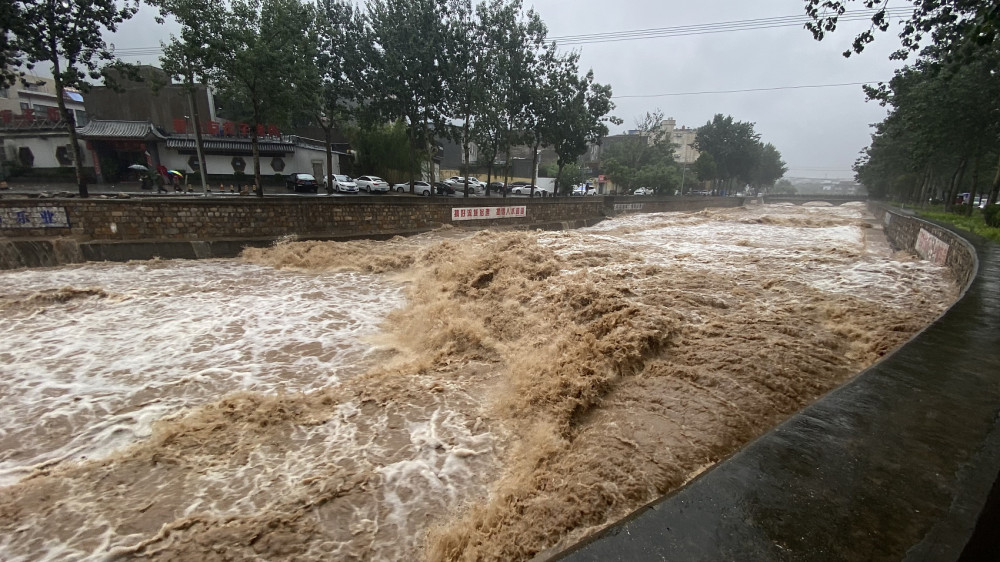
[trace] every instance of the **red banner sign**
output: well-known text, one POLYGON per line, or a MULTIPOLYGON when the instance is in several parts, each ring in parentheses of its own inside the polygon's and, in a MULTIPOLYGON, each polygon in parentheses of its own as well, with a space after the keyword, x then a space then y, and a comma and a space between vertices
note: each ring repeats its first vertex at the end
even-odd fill
POLYGON ((510 206, 506 207, 489 207, 455 208, 452 209, 452 220, 472 220, 495 219, 523 217, 526 216, 526 206, 510 206))

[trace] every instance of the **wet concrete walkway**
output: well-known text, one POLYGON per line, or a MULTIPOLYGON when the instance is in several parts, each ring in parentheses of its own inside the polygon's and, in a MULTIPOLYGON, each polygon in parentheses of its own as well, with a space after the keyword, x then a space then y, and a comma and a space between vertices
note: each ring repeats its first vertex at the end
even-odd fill
POLYGON ((995 489, 1000 462, 1000 247, 963 234, 976 246, 980 270, 964 296, 948 312, 894 354, 755 441, 686 486, 555 558, 574 561, 703 560, 1000 560, 996 536, 1000 534, 1000 484, 995 489))

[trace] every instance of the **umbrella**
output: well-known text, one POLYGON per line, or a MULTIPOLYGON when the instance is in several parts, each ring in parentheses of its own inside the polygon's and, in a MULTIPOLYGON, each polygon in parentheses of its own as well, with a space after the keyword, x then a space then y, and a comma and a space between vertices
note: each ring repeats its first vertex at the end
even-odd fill
POLYGON ((174 175, 178 176, 183 177, 184 174, 182 172, 175 170, 168 170, 168 174, 174 175))
POLYGON ((134 170, 148 171, 148 169, 146 166, 139 164, 133 164, 128 167, 129 169, 134 170))

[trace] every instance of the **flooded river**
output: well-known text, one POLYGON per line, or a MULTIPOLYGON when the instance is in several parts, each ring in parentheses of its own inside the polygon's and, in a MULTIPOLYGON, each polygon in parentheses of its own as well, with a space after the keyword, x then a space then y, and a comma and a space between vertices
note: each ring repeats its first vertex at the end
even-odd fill
POLYGON ((891 250, 861 205, 774 206, 625 216, 574 232, 440 231, 383 242, 288 242, 232 260, 136 262, 0 273, 0 560, 523 560, 555 552, 681 484, 877 360, 939 315, 958 295, 948 270, 891 250))

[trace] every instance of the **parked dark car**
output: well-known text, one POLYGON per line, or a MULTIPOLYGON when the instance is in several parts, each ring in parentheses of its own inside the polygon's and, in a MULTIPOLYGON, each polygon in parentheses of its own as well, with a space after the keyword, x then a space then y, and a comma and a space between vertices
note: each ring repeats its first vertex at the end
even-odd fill
POLYGON ((304 173, 295 173, 285 177, 286 189, 298 192, 317 193, 319 189, 319 185, 316 179, 313 175, 304 173))
POLYGON ((439 195, 454 195, 456 192, 454 188, 446 183, 439 181, 434 183, 435 188, 435 192, 439 195))

